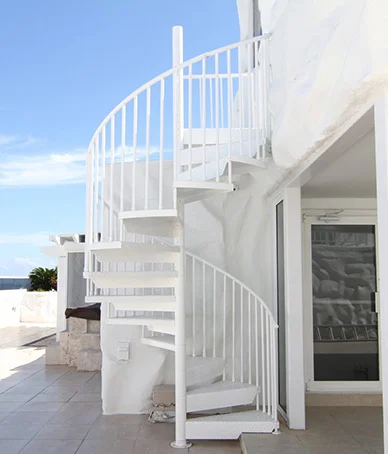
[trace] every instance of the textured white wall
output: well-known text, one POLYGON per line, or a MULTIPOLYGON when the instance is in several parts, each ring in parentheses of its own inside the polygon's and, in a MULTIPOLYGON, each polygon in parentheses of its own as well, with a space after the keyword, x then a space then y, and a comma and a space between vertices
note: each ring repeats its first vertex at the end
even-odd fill
POLYGON ((300 0, 296 1, 284 0, 260 0, 263 31, 273 33, 270 45, 272 72, 271 105, 274 117, 273 152, 277 166, 290 168, 310 153, 325 146, 325 141, 329 138, 364 105, 370 103, 383 86, 388 85, 388 3, 384 0, 328 0, 322 1, 300 0))
POLYGON ((20 321, 26 323, 50 323, 55 324, 57 316, 57 292, 25 292, 21 301, 20 314, 20 321))

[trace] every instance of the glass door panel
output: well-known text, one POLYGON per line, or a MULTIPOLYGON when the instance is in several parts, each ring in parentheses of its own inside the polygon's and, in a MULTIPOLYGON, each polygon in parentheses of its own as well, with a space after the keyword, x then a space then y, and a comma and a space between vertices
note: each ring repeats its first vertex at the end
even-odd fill
POLYGON ((379 381, 378 335, 377 316, 375 310, 376 266, 375 225, 312 225, 312 276, 314 351, 314 381, 379 381))

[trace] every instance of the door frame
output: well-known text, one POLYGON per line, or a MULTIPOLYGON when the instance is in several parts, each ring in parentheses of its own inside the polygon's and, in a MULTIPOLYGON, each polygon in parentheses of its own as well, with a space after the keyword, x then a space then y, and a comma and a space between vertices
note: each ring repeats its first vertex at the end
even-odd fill
MULTIPOLYGON (((382 389, 381 374, 382 369, 381 358, 380 332, 381 326, 378 322, 378 344, 379 366, 379 381, 314 381, 314 356, 313 351, 314 347, 313 334, 313 309, 312 286, 312 276, 311 263, 312 259, 311 236, 311 229, 312 225, 323 225, 332 224, 318 219, 327 213, 328 210, 322 210, 321 214, 315 212, 314 215, 304 214, 303 219, 303 244, 304 248, 303 257, 303 271, 304 311, 305 367, 305 374, 306 392, 312 392, 329 393, 333 392, 362 393, 368 394, 377 393, 381 393, 382 389)), ((348 214, 339 215, 339 220, 334 223, 336 225, 374 225, 375 230, 376 272, 376 292, 379 292, 379 268, 378 245, 378 228, 377 215, 372 215, 361 210, 359 214, 346 215, 348 214)))

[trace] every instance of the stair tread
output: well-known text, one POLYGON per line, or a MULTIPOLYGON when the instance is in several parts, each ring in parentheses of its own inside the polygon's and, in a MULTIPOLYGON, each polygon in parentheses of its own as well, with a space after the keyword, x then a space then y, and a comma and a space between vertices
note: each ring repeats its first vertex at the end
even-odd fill
POLYGON ((229 391, 247 389, 255 389, 256 391, 256 386, 244 383, 228 381, 219 381, 221 382, 216 382, 210 385, 205 386, 197 388, 187 392, 188 395, 194 395, 198 394, 211 393, 219 391, 229 391))
POLYGON ((113 302, 111 303, 120 302, 127 303, 136 302, 157 303, 176 303, 176 295, 99 295, 101 296, 86 297, 85 301, 90 302, 91 300, 101 302, 113 302))
POLYGON ((137 278, 138 277, 144 278, 149 276, 150 278, 155 277, 178 277, 178 271, 101 271, 99 272, 85 273, 85 277, 94 276, 103 276, 126 277, 130 278, 131 277, 137 278))
POLYGON ((172 335, 166 335, 164 336, 154 336, 146 338, 142 338, 142 341, 149 341, 160 342, 173 346, 175 346, 175 337, 172 335))
POLYGON ((230 413, 213 415, 189 419, 186 424, 195 424, 207 422, 222 422, 226 423, 247 422, 270 422, 274 419, 269 415, 260 411, 252 410, 250 411, 234 412, 230 413))
POLYGON ((121 242, 123 241, 114 241, 110 242, 101 242, 92 244, 90 248, 92 250, 111 250, 124 249, 136 251, 156 251, 177 252, 181 251, 179 246, 165 244, 153 243, 121 242))

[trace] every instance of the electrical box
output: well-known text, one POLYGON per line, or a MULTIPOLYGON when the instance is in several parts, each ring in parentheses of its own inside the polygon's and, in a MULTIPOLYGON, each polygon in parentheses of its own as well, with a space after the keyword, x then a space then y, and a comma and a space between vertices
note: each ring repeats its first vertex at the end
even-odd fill
POLYGON ((119 361, 128 361, 129 359, 130 343, 128 342, 119 342, 118 344, 117 357, 119 361))

